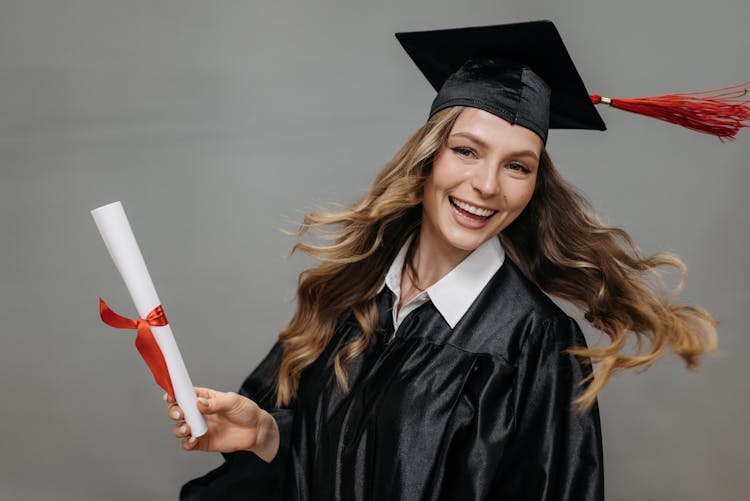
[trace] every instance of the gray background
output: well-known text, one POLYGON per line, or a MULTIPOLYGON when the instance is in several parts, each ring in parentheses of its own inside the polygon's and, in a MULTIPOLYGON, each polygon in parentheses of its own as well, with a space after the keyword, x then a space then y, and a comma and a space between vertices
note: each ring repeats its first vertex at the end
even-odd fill
MULTIPOLYGON (((294 240, 280 233, 317 205, 354 202, 411 131, 422 124, 434 93, 392 37, 398 31, 550 18, 556 22, 591 92, 619 96, 636 96, 719 87, 750 79, 747 26, 750 4, 743 0, 704 2, 630 0, 337 2, 62 1, 4 0, 0 3, 0 354, 1 384, 0 499, 175 499, 181 483, 221 463, 218 455, 182 452, 171 434, 160 392, 135 351, 132 334, 107 328, 97 318, 97 296, 102 295, 123 315, 135 311, 87 211, 115 199, 123 201, 195 384, 233 390, 265 354, 291 315, 297 274, 312 261, 287 255, 294 240)), ((750 132, 731 143, 616 110, 601 109, 610 132, 552 131, 548 147, 562 174, 588 194, 604 221, 627 228, 644 252, 677 251, 691 273, 683 299, 706 307, 722 320, 720 354, 708 358, 701 372, 691 373, 672 355, 644 373, 616 378, 601 396, 608 500, 745 500, 750 455, 746 318, 750 293, 747 254, 750 132)))

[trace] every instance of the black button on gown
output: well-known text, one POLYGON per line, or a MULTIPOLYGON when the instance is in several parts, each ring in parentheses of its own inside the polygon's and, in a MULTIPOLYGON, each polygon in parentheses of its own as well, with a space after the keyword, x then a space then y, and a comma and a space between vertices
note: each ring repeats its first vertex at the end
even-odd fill
POLYGON ((274 382, 283 349, 279 341, 243 384, 240 393, 254 400, 278 420, 282 443, 275 459, 268 464, 250 452, 226 453, 224 465, 182 486, 181 500, 310 500, 373 501, 502 500, 587 501, 603 499, 603 459, 598 406, 583 415, 576 414, 569 403, 582 389, 576 385, 591 371, 590 366, 563 352, 567 347, 586 345, 579 326, 521 274, 509 256, 453 330, 429 301, 408 315, 392 338, 391 293, 386 287, 377 298, 380 315, 376 342, 349 365, 350 392, 343 396, 334 378, 333 361, 337 351, 360 332, 352 316, 340 324, 324 353, 302 373, 297 401, 288 409, 274 408, 274 382))

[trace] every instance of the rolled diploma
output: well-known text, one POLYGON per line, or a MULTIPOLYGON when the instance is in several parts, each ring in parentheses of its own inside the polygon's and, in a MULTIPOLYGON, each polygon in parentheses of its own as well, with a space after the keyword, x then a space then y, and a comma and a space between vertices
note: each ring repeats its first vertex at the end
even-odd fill
MULTIPOLYGON (((107 248, 126 285, 140 317, 144 318, 157 306, 161 304, 139 248, 121 203, 119 201, 92 210, 91 213, 107 248)), ((164 326, 151 326, 152 333, 165 359, 177 402, 183 411, 185 420, 190 427, 191 435, 195 437, 201 436, 207 432, 206 421, 196 406, 196 397, 193 386, 173 335, 170 325, 164 326)))

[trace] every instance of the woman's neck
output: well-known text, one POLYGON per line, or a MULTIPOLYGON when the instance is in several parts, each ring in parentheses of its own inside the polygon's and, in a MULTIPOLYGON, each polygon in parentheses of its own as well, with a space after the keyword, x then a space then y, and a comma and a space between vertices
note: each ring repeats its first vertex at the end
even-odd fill
MULTIPOLYGON (((443 240, 435 238, 433 233, 423 224, 417 237, 416 247, 412 254, 411 263, 406 262, 402 274, 402 288, 403 296, 412 296, 432 285, 441 279, 467 257, 472 252, 452 247, 443 240), (416 272, 417 279, 416 284, 410 269, 410 264, 416 272)), ((402 300, 408 299, 402 296, 402 300)))

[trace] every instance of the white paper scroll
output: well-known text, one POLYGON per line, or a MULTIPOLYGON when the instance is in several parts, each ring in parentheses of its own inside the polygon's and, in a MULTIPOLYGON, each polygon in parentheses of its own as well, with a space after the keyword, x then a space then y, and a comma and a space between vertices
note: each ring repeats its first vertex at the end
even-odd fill
MULTIPOLYGON (((121 275, 131 296, 140 317, 144 318, 157 306, 161 304, 139 248, 121 203, 119 201, 92 210, 91 213, 114 263, 121 275)), ((183 411, 186 423, 190 426, 191 436, 200 437, 207 432, 206 422, 196 405, 196 396, 191 381, 175 340, 170 326, 151 326, 153 335, 165 359, 177 402, 183 411)))

